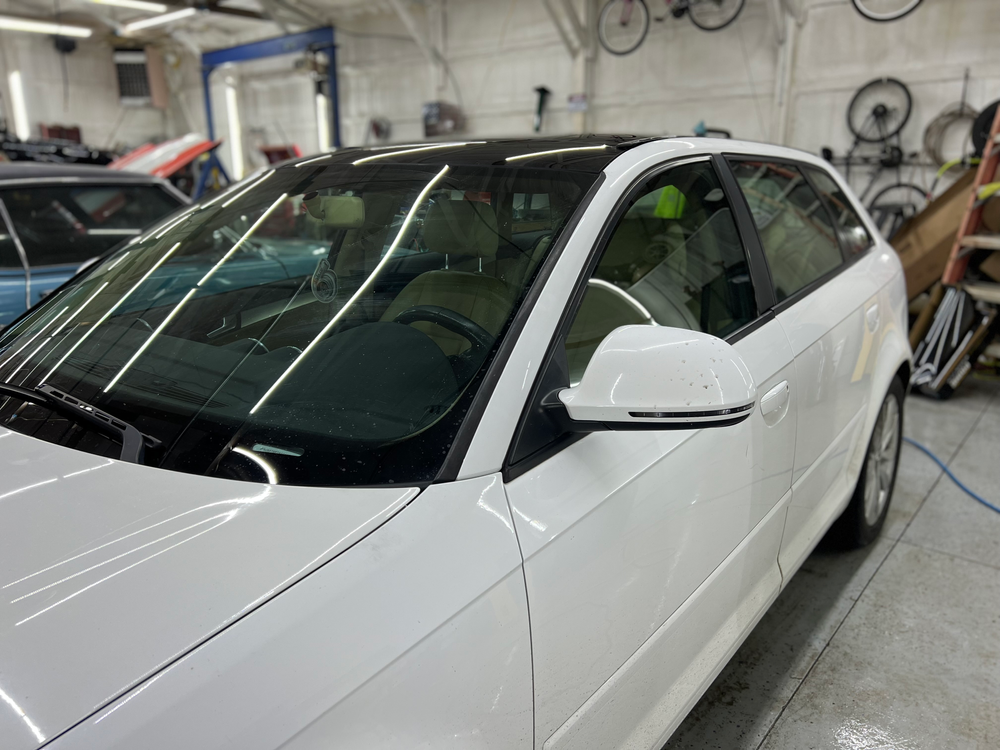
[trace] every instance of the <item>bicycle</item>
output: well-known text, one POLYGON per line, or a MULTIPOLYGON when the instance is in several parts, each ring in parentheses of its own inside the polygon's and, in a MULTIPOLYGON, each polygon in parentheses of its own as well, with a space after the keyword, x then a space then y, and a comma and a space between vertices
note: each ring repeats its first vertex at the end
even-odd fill
MULTIPOLYGON (((598 23, 598 38, 605 50, 614 55, 626 55, 636 50, 643 42, 650 26, 650 12, 645 0, 609 0, 602 9, 598 23)), ((706 31, 717 31, 731 24, 742 10, 746 0, 664 0, 668 13, 654 20, 661 23, 669 14, 678 19, 687 15, 694 25, 706 31)))
MULTIPOLYGON (((867 184, 859 196, 886 239, 891 239, 906 220, 920 212, 927 205, 927 191, 914 183, 902 181, 902 167, 906 158, 913 159, 917 154, 904 155, 900 143, 899 134, 909 119, 912 108, 912 98, 906 85, 894 78, 878 78, 867 83, 854 94, 848 107, 847 124, 855 139, 853 144, 841 162, 845 169, 845 178, 850 180, 851 166, 871 166, 872 170, 867 184), (881 189, 868 201, 868 196, 884 170, 895 170, 897 182, 881 189), (858 148, 864 143, 880 145, 878 155, 854 155, 858 148)), ((833 161, 832 150, 824 149, 824 155, 828 160, 833 161)))
POLYGON ((870 20, 878 22, 885 22, 897 20, 914 11, 924 0, 851 0, 858 13, 870 20))

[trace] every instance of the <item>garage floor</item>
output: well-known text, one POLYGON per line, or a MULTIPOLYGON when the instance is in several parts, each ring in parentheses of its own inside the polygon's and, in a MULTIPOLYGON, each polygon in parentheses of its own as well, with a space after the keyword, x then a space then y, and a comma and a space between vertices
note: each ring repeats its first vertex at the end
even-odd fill
MULTIPOLYGON (((722 748, 726 750, 804 750, 822 748, 861 750, 976 749, 1000 748, 1000 516, 961 492, 928 457, 904 442, 895 492, 882 537, 867 549, 842 554, 819 545, 668 744, 665 750, 722 748)), ((904 434, 931 448, 973 491, 1000 505, 1000 383, 969 379, 949 402, 937 402, 910 396, 905 407, 904 434)))

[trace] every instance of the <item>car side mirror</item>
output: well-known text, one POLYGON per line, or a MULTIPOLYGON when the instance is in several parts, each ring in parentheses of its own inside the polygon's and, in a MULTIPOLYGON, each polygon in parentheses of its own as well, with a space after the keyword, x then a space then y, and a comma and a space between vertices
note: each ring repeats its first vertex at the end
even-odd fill
POLYGON ((686 429, 737 424, 751 415, 756 399, 756 388, 747 366, 733 347, 717 337, 694 331, 658 326, 630 325, 615 329, 602 341, 590 361, 579 384, 558 392, 558 397, 568 414, 574 430, 686 429))

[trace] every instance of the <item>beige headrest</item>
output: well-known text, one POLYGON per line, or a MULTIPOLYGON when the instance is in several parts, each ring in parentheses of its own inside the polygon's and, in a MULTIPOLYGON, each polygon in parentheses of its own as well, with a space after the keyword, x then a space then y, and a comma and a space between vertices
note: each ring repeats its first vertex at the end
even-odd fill
POLYGON ((310 216, 323 222, 324 226, 341 229, 352 229, 361 227, 364 223, 365 215, 365 207, 362 198, 358 196, 315 196, 303 201, 310 216))
POLYGON ((437 201, 429 209, 423 223, 423 240, 428 251, 451 255, 491 258, 496 257, 498 246, 497 216, 489 204, 464 200, 437 201))

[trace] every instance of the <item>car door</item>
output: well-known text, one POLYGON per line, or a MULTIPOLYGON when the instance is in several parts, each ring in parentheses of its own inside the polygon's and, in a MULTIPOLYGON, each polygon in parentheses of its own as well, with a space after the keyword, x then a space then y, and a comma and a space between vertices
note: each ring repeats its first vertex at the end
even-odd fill
POLYGON ((749 222, 745 205, 735 206, 710 158, 670 166, 642 179, 630 190, 594 255, 549 349, 507 460, 506 487, 523 556, 532 630, 536 748, 613 747, 628 741, 651 747, 674 728, 781 587, 776 560, 791 475, 795 425, 793 357, 785 335, 756 292, 768 284, 757 276, 763 267, 742 241, 738 211, 749 222), (616 327, 629 324, 662 325, 699 330, 730 340, 750 367, 762 403, 749 419, 735 426, 701 430, 597 432, 581 438, 563 433, 546 407, 548 394, 577 382, 601 340, 616 327))
POLYGON ((852 489, 859 467, 850 462, 856 453, 870 387, 874 353, 873 334, 878 327, 877 284, 863 263, 847 264, 831 214, 797 163, 750 157, 731 160, 733 170, 752 212, 773 282, 776 301, 776 315, 791 344, 799 387, 796 445, 792 489, 779 560, 784 573, 793 573, 841 509, 852 489))
POLYGON ((3 216, 4 212, 0 203, 0 328, 8 324, 26 309, 26 296, 27 270, 19 247, 3 216))

